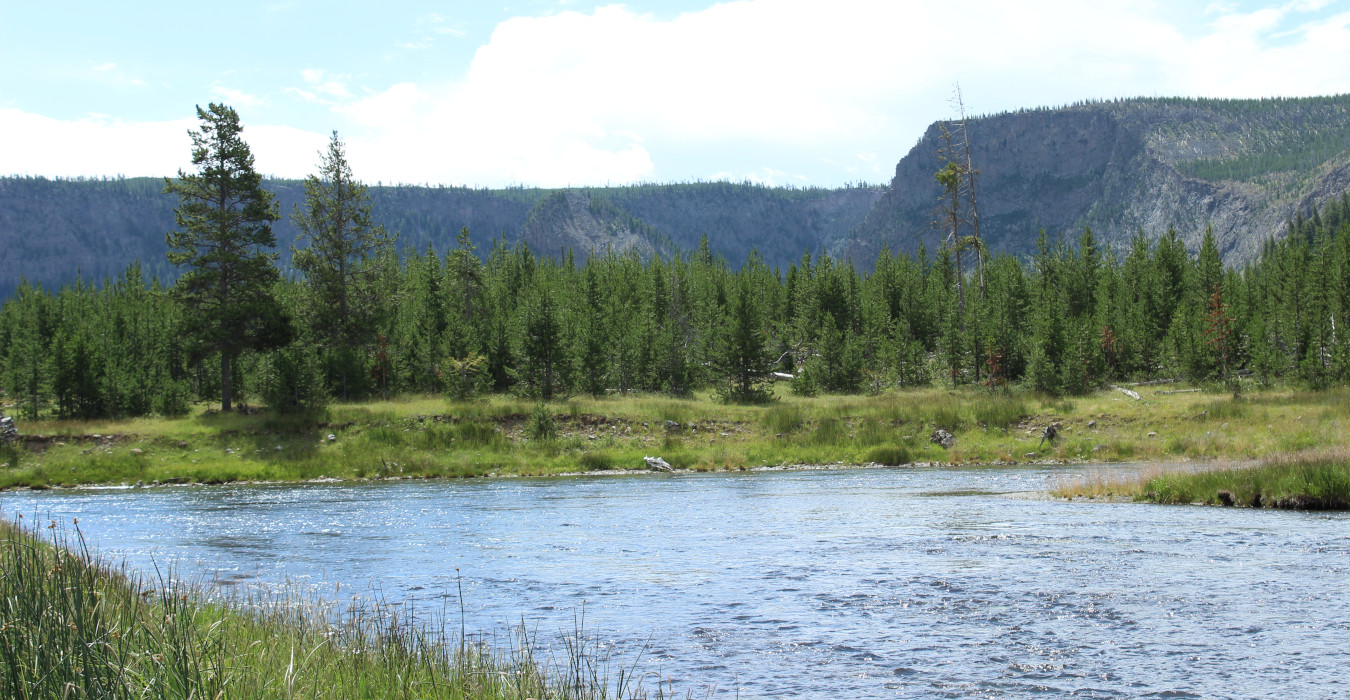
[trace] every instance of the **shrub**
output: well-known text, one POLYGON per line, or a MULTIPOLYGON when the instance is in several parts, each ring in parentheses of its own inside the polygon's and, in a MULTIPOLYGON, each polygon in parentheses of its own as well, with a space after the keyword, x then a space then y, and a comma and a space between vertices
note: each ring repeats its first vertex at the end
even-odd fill
POLYGON ((898 444, 875 448, 868 453, 867 460, 871 462, 888 466, 895 466, 909 463, 913 460, 910 451, 903 445, 898 444))
POLYGON ((948 404, 944 404, 935 408, 932 414, 932 421, 935 428, 942 428, 954 433, 958 431, 966 422, 961 415, 958 406, 948 404))
POLYGON ((449 396, 457 401, 464 401, 476 396, 485 390, 487 384, 486 359, 483 355, 473 352, 462 358, 448 357, 437 370, 449 396))
POLYGON ((827 417, 820 420, 810 437, 810 441, 814 444, 823 445, 829 445, 836 444, 843 440, 846 435, 845 424, 836 417, 827 417))
POLYGON ((866 446, 871 446, 880 444, 887 441, 888 434, 888 430, 881 422, 874 418, 869 418, 862 422, 857 433, 857 440, 859 445, 866 446))
POLYGON ((0 465, 6 465, 2 468, 13 469, 17 469, 20 465, 21 457, 27 451, 16 442, 6 442, 0 441, 0 465))
POLYGON ((538 440, 552 440, 556 435, 556 424, 552 413, 545 404, 539 403, 532 411, 528 419, 528 431, 532 438, 538 440))
POLYGON ((611 455, 603 452, 592 452, 581 454, 578 459, 579 462, 585 470, 592 471, 600 471, 613 469, 615 460, 611 455))
POLYGON ((814 397, 819 393, 820 387, 818 377, 823 371, 819 357, 813 356, 804 362, 789 385, 793 394, 802 397, 814 397))
POLYGON ((296 342, 265 356, 260 392, 267 404, 277 411, 292 412, 321 407, 327 402, 324 377, 318 359, 310 348, 303 343, 296 342))
POLYGON ((1021 420, 1028 412, 1024 403, 1018 399, 1000 396, 983 398, 976 400, 973 408, 974 418, 977 423, 983 424, 986 428, 991 430, 1007 427, 1021 420))
POLYGON ((387 425, 377 425, 366 429, 363 433, 363 437, 368 441, 377 444, 387 446, 396 446, 403 443, 403 432, 398 428, 387 425))
POLYGON ((170 380, 164 384, 155 400, 155 411, 164 417, 179 417, 185 415, 189 412, 192 395, 187 382, 170 380))
POLYGON ((796 407, 779 406, 770 409, 764 413, 763 424, 770 430, 777 434, 789 434, 798 431, 804 423, 804 418, 800 409, 796 407))
MULTIPOLYGON (((504 440, 501 431, 491 424, 483 422, 466 421, 455 424, 454 431, 457 438, 466 443, 479 446, 494 446, 502 444, 504 440)), ((550 421, 553 417, 547 416, 550 421)), ((549 429, 551 436, 552 428, 549 429)))

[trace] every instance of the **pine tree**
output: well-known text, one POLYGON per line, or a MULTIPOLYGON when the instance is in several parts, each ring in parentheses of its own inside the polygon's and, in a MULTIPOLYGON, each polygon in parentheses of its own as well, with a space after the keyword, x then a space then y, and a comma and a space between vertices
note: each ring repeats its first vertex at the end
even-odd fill
POLYGON ((427 391, 434 389, 437 365, 445 355, 442 341, 446 326, 442 290, 443 272, 440 260, 430 246, 423 255, 410 257, 402 274, 398 296, 399 300, 391 337, 399 388, 427 391))
POLYGON ((521 326, 520 347, 521 366, 517 372, 516 379, 530 389, 531 395, 547 400, 552 399, 558 390, 565 388, 565 360, 563 330, 560 322, 559 313, 551 285, 542 282, 528 293, 521 326))
POLYGON ((352 393, 352 382, 360 378, 362 367, 358 351, 372 340, 372 322, 376 299, 370 278, 375 268, 367 263, 393 242, 382 227, 373 223, 367 187, 354 178, 342 142, 334 130, 326 152, 321 157, 318 174, 307 177, 304 182, 305 206, 296 206, 291 218, 299 232, 297 240, 309 244, 302 248, 293 248, 292 263, 305 277, 308 289, 307 303, 310 328, 329 353, 336 393, 346 400, 352 393))
POLYGON ((242 128, 236 111, 226 105, 211 103, 207 109, 196 108, 201 128, 189 131, 193 143, 192 163, 198 170, 192 174, 179 170, 177 180, 166 179, 165 192, 178 195, 181 202, 174 213, 178 229, 166 235, 169 262, 188 267, 173 289, 184 310, 183 332, 193 343, 194 355, 216 354, 221 360, 221 410, 232 410, 232 363, 245 349, 266 349, 286 343, 290 329, 271 290, 278 280, 271 224, 279 218, 273 196, 261 187, 261 176, 255 171, 251 151, 241 137, 242 128))
POLYGON ((769 397, 764 385, 769 375, 772 361, 765 343, 764 314, 756 295, 751 275, 745 271, 736 278, 729 306, 725 342, 719 355, 721 372, 726 382, 726 396, 729 401, 740 403, 762 402, 769 397))
POLYGON ((13 302, 6 304, 5 326, 9 326, 10 336, 6 361, 9 386, 21 401, 28 419, 38 420, 48 390, 50 369, 44 325, 47 325, 49 297, 39 288, 30 287, 26 282, 21 282, 13 302))
POLYGON ((605 306, 596 265, 593 258, 587 262, 584 272, 583 297, 573 326, 577 329, 575 356, 575 362, 581 388, 596 397, 603 395, 607 386, 610 345, 610 340, 605 315, 605 306))

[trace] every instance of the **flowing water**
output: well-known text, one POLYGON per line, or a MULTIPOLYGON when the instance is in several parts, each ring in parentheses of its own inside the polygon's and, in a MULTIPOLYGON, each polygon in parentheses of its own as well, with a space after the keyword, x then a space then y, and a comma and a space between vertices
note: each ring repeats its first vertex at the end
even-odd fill
POLYGON ((1031 695, 1095 697, 1328 697, 1350 694, 1344 671, 1350 651, 1350 515, 1063 501, 1036 497, 1076 468, 898 469, 266 486, 229 486, 0 494, 5 517, 77 518, 98 550, 143 569, 155 563, 222 585, 306 584, 319 591, 380 590, 385 597, 449 610, 458 628, 461 583, 468 629, 500 630, 523 621, 542 637, 573 631, 576 617, 626 665, 643 649, 638 668, 674 682, 676 689, 723 697, 1021 697, 1031 695))

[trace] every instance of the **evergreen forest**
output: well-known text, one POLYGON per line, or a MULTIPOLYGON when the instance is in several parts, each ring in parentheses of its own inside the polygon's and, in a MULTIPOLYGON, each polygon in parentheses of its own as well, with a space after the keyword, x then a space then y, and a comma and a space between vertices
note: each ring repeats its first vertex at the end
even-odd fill
POLYGON ((695 249, 644 258, 633 252, 550 257, 503 238, 481 251, 466 228, 450 250, 410 251, 371 217, 367 188, 352 177, 338 135, 290 216, 299 231, 292 274, 280 275, 270 224, 283 216, 255 173, 233 109, 212 104, 194 138, 200 170, 166 182, 166 191, 179 195, 178 230, 169 235, 168 261, 187 270, 171 285, 147 276, 138 262, 102 285, 83 280, 51 290, 23 282, 0 306, 0 386, 26 417, 89 418, 184 414, 198 400, 302 410, 327 402, 443 392, 459 400, 490 391, 547 399, 570 395, 642 392, 684 396, 706 389, 734 403, 770 400, 769 381, 787 381, 796 394, 873 392, 924 385, 979 385, 996 392, 1019 383, 1044 394, 1080 394, 1114 382, 1174 378, 1227 384, 1236 393, 1243 383, 1285 381, 1318 388, 1350 379, 1350 195, 1290 222, 1286 236, 1267 241, 1258 259, 1240 269, 1225 268, 1211 233, 1193 255, 1174 229, 1152 241, 1141 230, 1125 250, 1107 249, 1086 229, 1074 241, 1043 233, 1026 259, 983 251, 961 258, 951 247, 895 253, 884 247, 865 274, 850 260, 808 253, 781 271, 753 252, 735 268, 704 239, 695 249), (236 199, 230 207, 215 208, 223 191, 236 199), (238 159, 232 168, 211 169, 228 157, 238 159))
MULTIPOLYGON (((1210 236, 1196 255, 1188 254, 1173 230, 1151 244, 1141 233, 1127 251, 1102 250, 1086 230, 1073 245, 1042 235, 1029 261, 996 254, 985 262, 983 290, 974 273, 959 274, 948 249, 914 255, 883 252, 870 275, 830 256, 806 256, 780 274, 754 255, 736 270, 704 245, 686 254, 643 260, 634 255, 594 255, 580 263, 537 255, 525 245, 497 244, 481 259, 466 232, 450 251, 400 255, 389 246, 360 262, 351 294, 364 319, 351 333, 333 333, 324 323, 332 291, 306 277, 276 280, 271 287, 288 328, 284 345, 240 351, 233 373, 240 400, 288 409, 409 392, 510 392, 544 399, 579 393, 659 392, 678 396, 713 388, 731 400, 758 400, 772 371, 789 374, 795 392, 866 392, 930 384, 980 384, 996 390, 1018 382, 1045 393, 1083 393, 1115 381, 1181 378, 1199 381, 1291 381, 1317 388, 1350 379, 1350 203, 1344 198, 1292 225, 1288 237, 1267 243, 1259 260, 1241 270, 1224 269, 1210 236), (963 309, 957 284, 967 287, 963 309)), ((98 286, 82 281, 51 291, 25 284, 0 307, 0 382, 25 415, 82 418, 184 413, 192 401, 220 399, 220 355, 201 352, 185 332, 184 311, 167 288, 132 264, 121 277, 98 286)))

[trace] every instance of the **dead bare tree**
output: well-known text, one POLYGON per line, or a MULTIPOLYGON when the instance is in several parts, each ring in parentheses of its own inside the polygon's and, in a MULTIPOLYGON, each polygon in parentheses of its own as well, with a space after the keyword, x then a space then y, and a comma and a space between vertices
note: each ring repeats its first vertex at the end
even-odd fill
POLYGON ((954 87, 953 103, 958 118, 939 124, 941 142, 937 155, 945 164, 934 176, 944 189, 941 222, 937 225, 944 230, 944 243, 951 246, 955 256, 959 306, 963 313, 965 308, 965 272, 963 252, 967 247, 975 251, 980 297, 984 298, 985 290, 984 260, 986 252, 980 233, 976 189, 979 171, 974 168, 968 132, 968 121, 959 84, 954 87), (963 236, 963 228, 971 232, 963 236))
POLYGON ((963 169, 959 162, 950 158, 953 138, 946 123, 940 126, 944 147, 939 149, 939 157, 947 158, 946 165, 935 174, 935 178, 944 188, 942 213, 945 232, 944 245, 951 246, 955 254, 959 307, 964 314, 965 307, 964 274, 960 228, 964 218, 961 211, 963 182, 963 169))
POLYGON ((970 214, 969 222, 972 233, 967 243, 976 251, 978 276, 981 299, 985 293, 984 263, 985 251, 980 232, 979 216, 976 192, 976 188, 979 171, 974 168, 967 126, 968 122, 963 99, 959 83, 955 83, 953 96, 959 120, 958 122, 961 139, 961 154, 964 159, 964 173, 966 181, 966 194, 969 200, 970 214))

